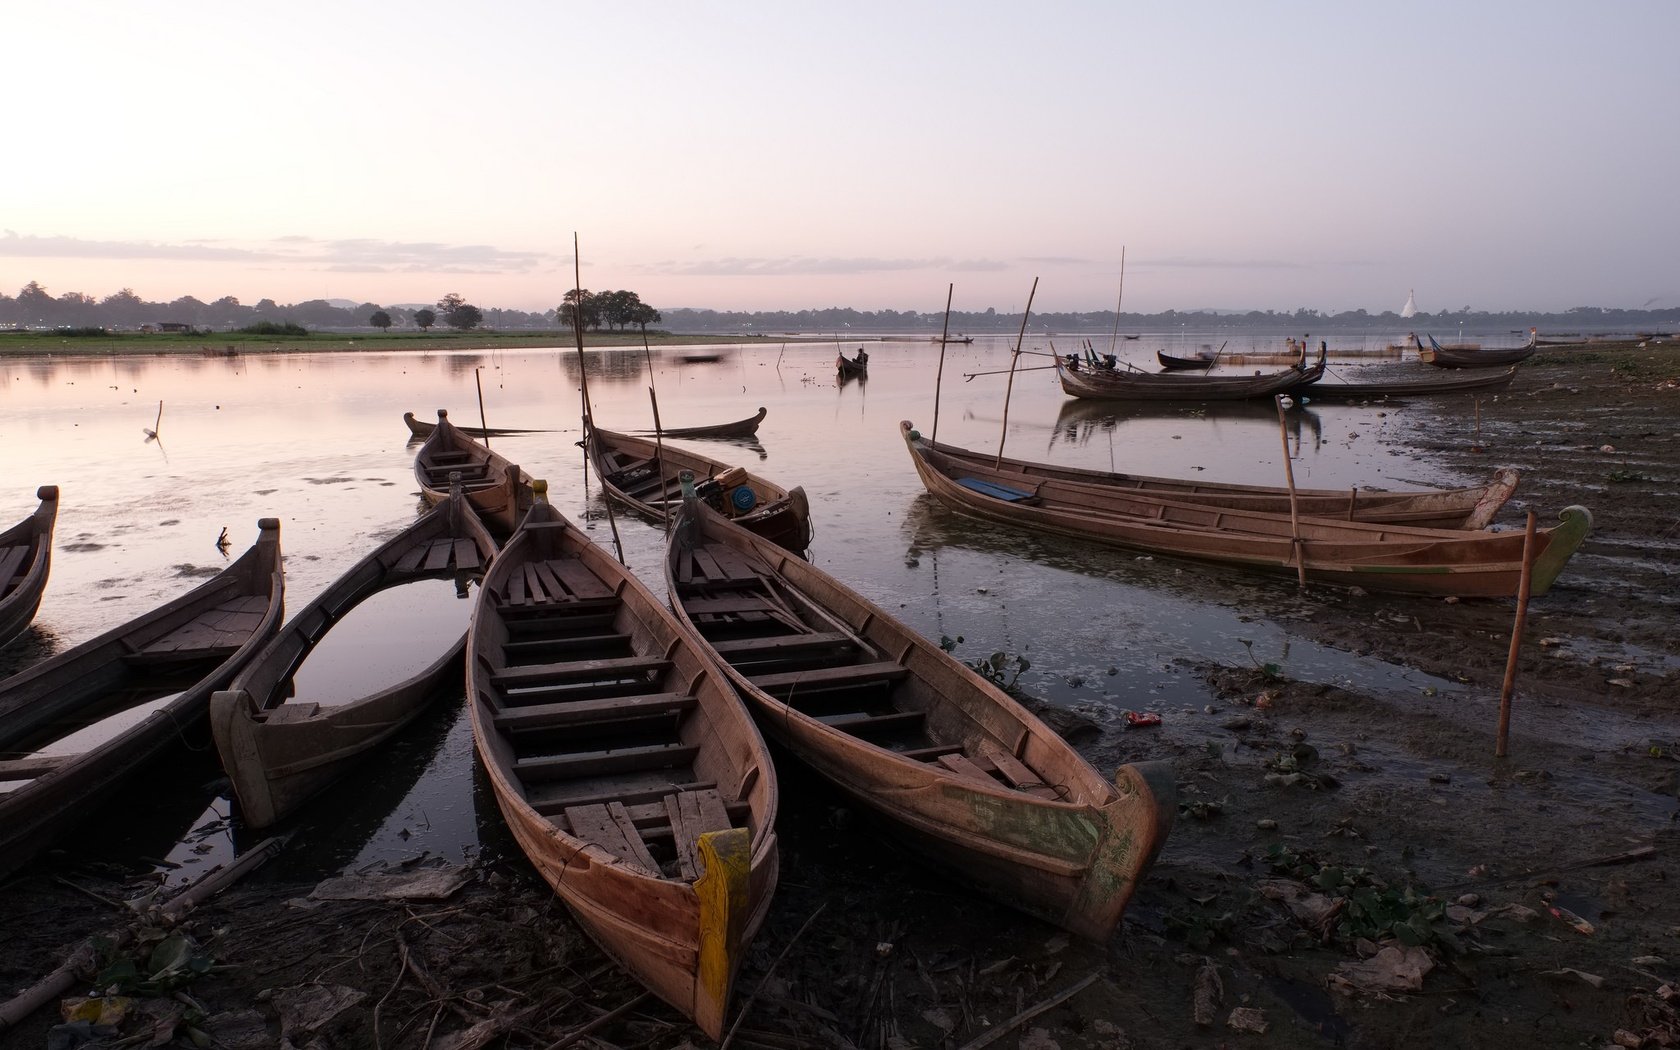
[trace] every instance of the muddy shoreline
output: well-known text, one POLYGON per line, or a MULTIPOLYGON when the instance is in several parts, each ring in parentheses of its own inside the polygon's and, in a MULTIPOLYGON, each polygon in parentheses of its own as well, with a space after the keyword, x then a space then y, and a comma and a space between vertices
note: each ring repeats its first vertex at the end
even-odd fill
MULTIPOLYGON (((1459 602, 1275 585, 1249 613, 1327 646, 1462 685, 1462 690, 1376 693, 1291 678, 1287 657, 1185 665, 1199 701, 1162 711, 1162 726, 1127 730, 1115 711, 1089 710, 1079 745, 1098 768, 1149 758, 1173 762, 1182 808, 1169 842, 1108 945, 1086 945, 914 866, 863 816, 785 765, 780 888, 738 983, 739 1047, 960 1047, 1001 1028, 995 1047, 1355 1047, 1680 1045, 1680 894, 1675 893, 1680 806, 1680 597, 1673 586, 1680 531, 1680 356, 1667 344, 1652 348, 1546 348, 1499 397, 1390 405, 1394 454, 1429 457, 1472 478, 1511 465, 1524 477, 1499 524, 1518 528, 1529 508, 1546 524, 1573 502, 1592 509, 1595 529, 1551 593, 1532 602, 1520 652, 1509 758, 1492 757, 1498 699, 1510 648, 1514 602, 1459 602)), ((475 858, 417 858, 410 871, 459 870, 440 898, 308 900, 318 885, 261 869, 192 913, 176 931, 191 938, 183 957, 216 967, 139 1001, 118 1030, 168 1032, 183 1046, 192 1027, 226 1046, 549 1046, 573 1036, 577 1045, 663 1048, 708 1042, 620 973, 583 936, 513 848, 491 833, 475 858)), ((0 991, 8 996, 54 968, 83 935, 131 922, 121 905, 147 886, 124 870, 66 863, 37 865, 1 883, 0 991)), ((0 1036, 0 1047, 41 1047, 61 1017, 49 1006, 0 1036)), ((140 943, 183 945, 146 926, 140 943)))

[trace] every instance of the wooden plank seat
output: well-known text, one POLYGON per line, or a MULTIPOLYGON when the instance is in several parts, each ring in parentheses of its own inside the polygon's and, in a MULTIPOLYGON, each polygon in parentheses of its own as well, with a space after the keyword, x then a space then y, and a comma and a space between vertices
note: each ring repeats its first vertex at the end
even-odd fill
POLYGON ((805 690, 845 689, 888 684, 908 677, 908 670, 897 663, 885 661, 818 669, 751 676, 751 681, 762 690, 774 696, 805 690))
POLYGON ((618 776, 611 790, 577 792, 578 785, 560 781, 533 788, 531 803, 539 813, 551 817, 562 815, 565 809, 574 806, 620 801, 635 813, 641 806, 654 805, 663 813, 663 797, 673 793, 717 788, 716 781, 696 781, 689 777, 674 777, 666 770, 650 770, 618 776))
POLYGON ((679 869, 683 878, 691 880, 702 874, 698 853, 698 841, 701 835, 711 832, 726 830, 732 826, 731 818, 720 794, 715 790, 684 792, 667 796, 663 801, 668 819, 679 869))
POLYGON ((16 579, 20 574, 20 569, 31 548, 28 544, 0 548, 0 591, 9 590, 17 583, 16 579))
POLYGON ((578 779, 622 772, 650 769, 691 767, 700 747, 673 742, 574 753, 534 756, 516 759, 513 764, 514 773, 523 781, 539 781, 561 779, 578 779))
POLYGON ((986 756, 998 774, 1006 783, 1017 789, 1040 798, 1055 799, 1061 797, 1059 792, 1044 782, 1039 775, 1014 756, 1003 751, 986 756))
POLYGON ((528 563, 510 576, 505 593, 499 596, 503 608, 533 605, 560 604, 590 600, 598 601, 616 598, 616 591, 593 574, 575 558, 559 558, 546 561, 528 563))
POLYGON ((920 711, 894 711, 883 713, 856 712, 819 716, 818 720, 832 727, 860 737, 869 737, 913 730, 921 730, 925 722, 925 713, 920 711))
POLYGON ((564 817, 575 837, 602 848, 619 860, 658 876, 661 868, 651 855, 622 803, 614 801, 601 805, 572 806, 564 811, 564 817))
POLYGON ((840 632, 811 632, 805 633, 753 637, 716 641, 711 647, 732 664, 761 659, 772 659, 815 652, 852 652, 857 648, 851 636, 840 632))
POLYGON ((694 696, 682 693, 655 693, 618 697, 581 699, 566 703, 537 704, 502 710, 493 717, 496 727, 510 734, 576 727, 593 724, 602 725, 675 716, 693 709, 698 702, 694 696))
POLYGON ((958 485, 989 497, 1012 503, 1034 503, 1039 497, 1034 493, 971 477, 955 478, 958 485))
POLYGON ((503 621, 510 639, 526 639, 582 633, 600 633, 603 629, 612 627, 617 619, 619 604, 615 598, 574 603, 561 606, 529 607, 511 607, 505 610, 503 621))
POLYGON ((523 663, 542 656, 555 656, 574 653, 592 653, 596 658, 616 650, 625 653, 632 637, 626 633, 597 631, 588 633, 578 632, 561 635, 548 635, 505 642, 501 649, 509 664, 523 663))
POLYGON ((201 613, 193 619, 125 656, 125 662, 137 664, 230 656, 247 640, 260 622, 268 607, 268 597, 260 595, 251 595, 228 599, 201 613))
POLYGON ((661 657, 631 656, 625 657, 569 661, 508 667, 491 675, 491 683, 497 687, 514 688, 546 685, 567 682, 602 682, 632 678, 644 678, 670 670, 671 662, 661 657))

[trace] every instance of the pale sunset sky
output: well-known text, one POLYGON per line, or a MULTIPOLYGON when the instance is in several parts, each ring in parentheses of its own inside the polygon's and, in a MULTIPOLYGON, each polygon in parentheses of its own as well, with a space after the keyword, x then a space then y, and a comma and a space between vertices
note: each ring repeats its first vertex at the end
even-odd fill
POLYGON ((632 289, 655 308, 941 310, 953 282, 957 309, 1019 310, 1038 277, 1037 311, 1113 309, 1125 246, 1125 309, 1399 310, 1412 288, 1422 309, 1560 310, 1579 305, 1680 308, 1680 4, 1673 0, 1367 3, 680 3, 431 2, 141 3, 56 0, 14 5, 6 13, 7 150, 0 171, 0 290, 12 295, 28 281, 102 298, 126 286, 147 300, 338 298, 387 304, 429 302, 453 291, 484 307, 551 309, 572 285, 571 236, 580 236, 584 287, 632 289))

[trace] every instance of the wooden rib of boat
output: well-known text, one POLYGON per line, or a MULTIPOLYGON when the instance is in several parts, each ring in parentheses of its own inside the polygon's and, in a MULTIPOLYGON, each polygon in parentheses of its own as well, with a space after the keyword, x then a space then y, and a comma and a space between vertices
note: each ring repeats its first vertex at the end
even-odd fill
POLYGON ((459 677, 466 632, 415 674, 367 695, 324 703, 319 697, 294 696, 293 675, 335 624, 361 602, 380 591, 422 578, 453 577, 464 599, 470 579, 483 575, 498 547, 472 508, 458 490, 344 573, 287 624, 226 688, 210 697, 210 724, 223 767, 231 779, 246 826, 264 828, 283 818, 420 715, 446 682, 459 677))
MULTIPOLYGON (((973 461, 954 461, 923 443, 907 421, 900 428, 916 470, 928 492, 951 510, 988 520, 1140 551, 1297 575, 1299 556, 1308 581, 1391 591, 1466 597, 1511 597, 1516 595, 1523 559, 1524 533, 1432 529, 1306 516, 1294 523, 1288 513, 1266 513, 1185 503, 1050 479, 1026 486, 986 477, 973 461)), ((1560 514, 1560 525, 1536 531, 1537 554, 1531 578, 1532 594, 1545 594, 1591 529, 1591 514, 1582 506, 1570 506, 1560 514)))
MULTIPOLYGON (((510 436, 550 432, 542 429, 457 427, 462 433, 475 438, 510 436)), ((417 420, 412 412, 405 412, 402 417, 411 434, 411 440, 424 440, 430 437, 437 424, 417 420)))
POLYGON ((860 347, 855 358, 848 359, 843 353, 837 354, 836 363, 838 373, 840 378, 844 379, 861 377, 867 375, 867 366, 868 356, 867 351, 860 347))
POLYGON ((0 873, 16 868, 119 790, 130 776, 174 747, 203 720, 211 692, 224 687, 278 629, 284 608, 278 519, 263 518, 257 542, 218 575, 176 599, 0 682, 0 781, 11 782, 0 796, 0 873))
POLYGON ((1175 787, 1169 767, 1158 761, 1122 766, 1111 783, 1085 762, 1069 744, 1014 700, 886 612, 820 570, 736 526, 698 502, 684 506, 667 551, 667 594, 683 621, 722 661, 766 733, 856 801, 890 820, 909 845, 1002 901, 1091 940, 1106 941, 1169 831, 1175 811, 1175 787))
POLYGON ((33 513, 15 525, 0 533, 0 647, 4 647, 27 629, 36 614, 49 576, 53 536, 59 497, 57 485, 44 485, 37 490, 39 505, 33 513))
POLYGON ((1057 373, 1065 393, 1075 397, 1099 400, 1235 400, 1268 396, 1298 389, 1314 383, 1322 376, 1326 365, 1326 353, 1321 349, 1317 362, 1307 367, 1303 361, 1281 371, 1244 376, 1193 374, 1172 371, 1148 372, 1138 370, 1077 367, 1077 357, 1054 358, 1057 373))
POLYGON ((1357 379, 1333 383, 1320 381, 1304 393, 1311 399, 1338 400, 1357 400, 1445 395, 1470 391, 1498 389, 1510 385, 1518 370, 1514 366, 1502 373, 1479 373, 1435 379, 1407 379, 1387 377, 1367 380, 1357 379))
MULTIPOLYGON (((915 432, 910 422, 901 422, 901 434, 915 448, 936 452, 942 464, 994 484, 1029 491, 1045 480, 1179 503, 1285 515, 1291 512, 1288 488, 1200 481, 1111 472, 1007 458, 931 441, 915 432)), ((1402 524, 1429 528, 1483 530, 1514 492, 1520 477, 1515 469, 1502 468, 1488 484, 1440 490, 1385 491, 1351 488, 1344 490, 1296 488, 1297 512, 1312 516, 1373 523, 1402 524)))
POLYGON ((714 1040, 722 1035, 732 983, 747 946, 766 915, 777 877, 775 772, 762 738, 720 669, 647 588, 547 503, 539 500, 490 569, 479 592, 469 636, 467 691, 476 748, 505 819, 531 862, 599 945, 654 993, 690 1017, 714 1040))
POLYGON ((746 437, 754 435, 767 413, 767 409, 761 406, 754 416, 728 423, 698 426, 669 428, 657 431, 637 431, 638 434, 659 434, 665 437, 680 438, 721 438, 746 437))
POLYGON ((472 439, 449 421, 446 410, 440 409, 434 431, 416 453, 415 472, 423 497, 430 503, 439 503, 449 496, 448 485, 452 474, 459 473, 468 500, 494 533, 504 536, 511 534, 532 504, 531 478, 524 471, 487 446, 472 439))
POLYGON ((695 451, 595 427, 587 430, 585 447, 609 497, 658 522, 681 501, 681 471, 691 471, 700 482, 703 495, 738 524, 798 554, 807 550, 811 537, 809 504, 802 486, 787 490, 758 476, 695 451))
POLYGON ((1430 337, 1428 348, 1414 335, 1414 339, 1420 359, 1426 363, 1445 368, 1472 368, 1505 367, 1515 365, 1531 357, 1536 351, 1535 343, 1513 348, 1482 348, 1475 344, 1457 346, 1440 344, 1430 337))

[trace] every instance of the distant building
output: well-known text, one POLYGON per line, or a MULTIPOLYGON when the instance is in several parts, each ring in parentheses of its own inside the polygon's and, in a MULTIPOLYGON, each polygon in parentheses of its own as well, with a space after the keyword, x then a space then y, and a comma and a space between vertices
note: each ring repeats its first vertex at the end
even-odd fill
POLYGON ((181 323, 160 322, 157 327, 159 332, 166 333, 185 333, 192 331, 192 325, 181 323))
POLYGON ((1409 289, 1408 299, 1400 312, 1400 317, 1405 318, 1410 318, 1416 315, 1419 311, 1415 301, 1415 293, 1409 289))

